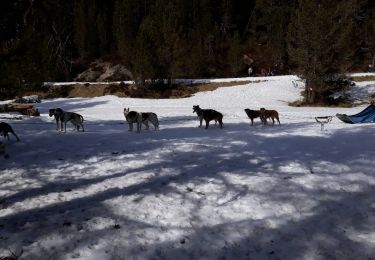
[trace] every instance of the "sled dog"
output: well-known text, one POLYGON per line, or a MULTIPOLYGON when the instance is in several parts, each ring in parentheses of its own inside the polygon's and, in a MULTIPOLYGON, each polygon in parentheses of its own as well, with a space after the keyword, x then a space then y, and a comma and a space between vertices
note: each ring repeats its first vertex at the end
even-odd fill
POLYGON ((20 140, 10 125, 4 122, 1 122, 0 125, 0 135, 3 135, 5 139, 6 136, 9 141, 9 137, 8 133, 12 133, 16 138, 18 142, 20 140))
POLYGON ((53 115, 56 121, 56 130, 59 130, 59 122, 61 127, 60 126, 61 131, 65 131, 66 133, 66 123, 69 121, 74 125, 77 131, 79 131, 79 128, 82 127, 82 132, 84 132, 84 128, 83 123, 84 119, 82 115, 73 112, 69 112, 65 111, 60 108, 57 108, 53 109, 49 109, 49 116, 52 117, 53 115))
POLYGON ((141 130, 142 123, 146 126, 146 130, 150 129, 148 124, 149 122, 153 125, 155 130, 159 129, 159 122, 158 118, 156 114, 152 112, 141 112, 141 113, 134 111, 130 111, 130 108, 124 108, 124 111, 123 111, 125 118, 129 125, 129 131, 133 131, 133 123, 137 123, 137 131, 140 132, 141 130))
POLYGON ((270 117, 274 125, 275 122, 275 118, 278 122, 280 126, 279 116, 277 111, 275 110, 266 110, 265 108, 261 108, 260 111, 260 117, 263 125, 266 125, 267 123, 267 119, 270 117))
POLYGON ((222 123, 223 116, 221 113, 215 110, 211 109, 202 109, 198 106, 200 105, 194 105, 193 108, 193 113, 197 113, 197 115, 200 121, 200 126, 198 127, 202 127, 202 122, 204 118, 206 125, 205 129, 207 129, 209 125, 209 122, 213 120, 217 120, 219 122, 220 128, 223 128, 223 121, 222 123))
POLYGON ((258 110, 252 110, 247 108, 243 110, 245 111, 245 112, 251 121, 251 125, 253 125, 253 120, 256 118, 260 117, 260 111, 258 110))

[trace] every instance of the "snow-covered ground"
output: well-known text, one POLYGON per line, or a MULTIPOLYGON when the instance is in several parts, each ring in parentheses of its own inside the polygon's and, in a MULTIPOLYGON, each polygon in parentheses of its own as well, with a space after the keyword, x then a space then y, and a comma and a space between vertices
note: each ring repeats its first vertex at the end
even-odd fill
POLYGON ((22 140, 5 142, 10 156, 8 160, 0 158, 0 256, 18 255, 23 251, 21 259, 313 259, 375 259, 375 124, 348 125, 335 118, 321 131, 313 117, 334 115, 338 113, 354 114, 362 110, 366 105, 354 108, 290 107, 286 103, 299 99, 301 88, 292 84, 296 77, 270 77, 264 81, 199 93, 190 98, 155 100, 108 97, 43 100, 38 106, 42 117, 8 121, 22 140), (124 107, 139 111, 152 111, 158 114, 160 121, 160 131, 128 132, 122 112, 124 107), (77 112, 85 117, 86 132, 74 132, 72 125, 66 134, 56 131, 54 122, 48 115, 48 109, 57 107, 77 112), (192 112, 192 105, 216 109, 224 114, 224 129, 213 125, 207 130, 198 127, 197 117, 192 112), (243 108, 259 109, 261 107, 279 110, 281 126, 261 126, 258 118, 252 127, 243 108))

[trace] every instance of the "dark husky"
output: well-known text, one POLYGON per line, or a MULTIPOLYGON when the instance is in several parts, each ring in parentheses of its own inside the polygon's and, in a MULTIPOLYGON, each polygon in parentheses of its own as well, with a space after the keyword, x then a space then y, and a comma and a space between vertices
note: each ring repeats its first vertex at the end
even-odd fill
POLYGON ((213 120, 217 120, 219 122, 220 128, 223 128, 223 121, 222 123, 223 116, 221 113, 215 110, 211 109, 202 109, 198 106, 200 105, 194 105, 193 108, 193 113, 197 113, 198 117, 200 120, 200 126, 198 127, 202 127, 202 122, 204 118, 206 125, 205 129, 207 129, 209 125, 209 122, 213 120))
POLYGON ((6 136, 9 141, 9 136, 8 134, 9 132, 12 133, 16 138, 18 142, 20 140, 10 125, 4 122, 1 122, 0 125, 0 135, 3 135, 5 139, 6 136))
POLYGON ((256 118, 260 117, 260 111, 258 110, 252 110, 247 108, 243 110, 245 111, 245 112, 251 121, 251 125, 253 125, 253 120, 256 118))
POLYGON ((159 123, 158 118, 156 114, 152 112, 141 112, 141 113, 134 111, 130 111, 130 108, 124 108, 123 112, 127 122, 128 122, 129 126, 129 131, 133 131, 133 123, 137 123, 137 131, 140 132, 141 130, 142 123, 146 126, 146 130, 150 129, 149 128, 148 122, 151 122, 153 125, 156 131, 159 127, 159 123))
POLYGON ((82 115, 73 112, 69 112, 65 111, 60 108, 57 108, 53 109, 49 109, 49 115, 50 117, 54 116, 56 121, 56 126, 57 126, 56 130, 59 130, 59 121, 61 126, 61 131, 63 131, 63 127, 64 125, 64 130, 66 133, 66 123, 69 121, 74 125, 77 131, 79 131, 79 128, 82 127, 82 131, 84 132, 84 128, 83 123, 84 119, 82 115))

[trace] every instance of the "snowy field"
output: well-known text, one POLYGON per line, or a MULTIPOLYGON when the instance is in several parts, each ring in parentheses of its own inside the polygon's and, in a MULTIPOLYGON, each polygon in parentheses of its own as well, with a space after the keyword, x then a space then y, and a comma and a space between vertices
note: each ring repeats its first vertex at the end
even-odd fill
MULTIPOLYGON (((8 160, 0 158, 0 256, 21 255, 20 259, 293 259, 375 259, 375 124, 348 125, 335 118, 321 131, 313 117, 334 115, 338 113, 354 114, 360 112, 366 105, 353 108, 312 108, 290 107, 286 103, 300 99, 301 88, 291 84, 298 78, 291 76, 268 78, 261 82, 198 93, 192 97, 183 99, 160 99, 156 100, 121 98, 113 96, 44 100, 38 105, 42 117, 5 121, 11 124, 21 140, 5 142, 10 156, 8 160), (122 113, 124 107, 139 111, 153 111, 159 115, 160 131, 129 132, 122 113), (84 115, 86 132, 74 132, 71 123, 66 134, 56 131, 53 119, 48 116, 48 109, 57 107, 84 115), (211 125, 208 130, 198 127, 199 122, 192 112, 192 105, 215 109, 223 113, 224 129, 211 125), (252 127, 243 108, 259 109, 261 107, 279 110, 281 125, 262 127, 258 118, 252 127)), ((360 93, 374 88, 374 82, 358 83, 360 93)))

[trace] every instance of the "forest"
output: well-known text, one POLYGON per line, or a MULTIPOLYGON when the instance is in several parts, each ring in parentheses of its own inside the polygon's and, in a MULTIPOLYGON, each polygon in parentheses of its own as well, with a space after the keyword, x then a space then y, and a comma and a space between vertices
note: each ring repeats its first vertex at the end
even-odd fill
POLYGON ((326 79, 331 75, 354 71, 366 71, 374 69, 375 55, 375 1, 363 0, 254 0, 240 1, 218 0, 106 0, 76 0, 54 1, 32 0, 3 0, 0 4, 0 95, 12 96, 24 88, 38 85, 46 81, 73 81, 78 74, 88 68, 90 63, 98 59, 125 66, 131 73, 135 81, 144 86, 146 80, 185 78, 202 78, 247 76, 250 66, 254 76, 272 72, 274 74, 296 74, 316 84, 316 96, 323 95, 327 88, 326 79))

